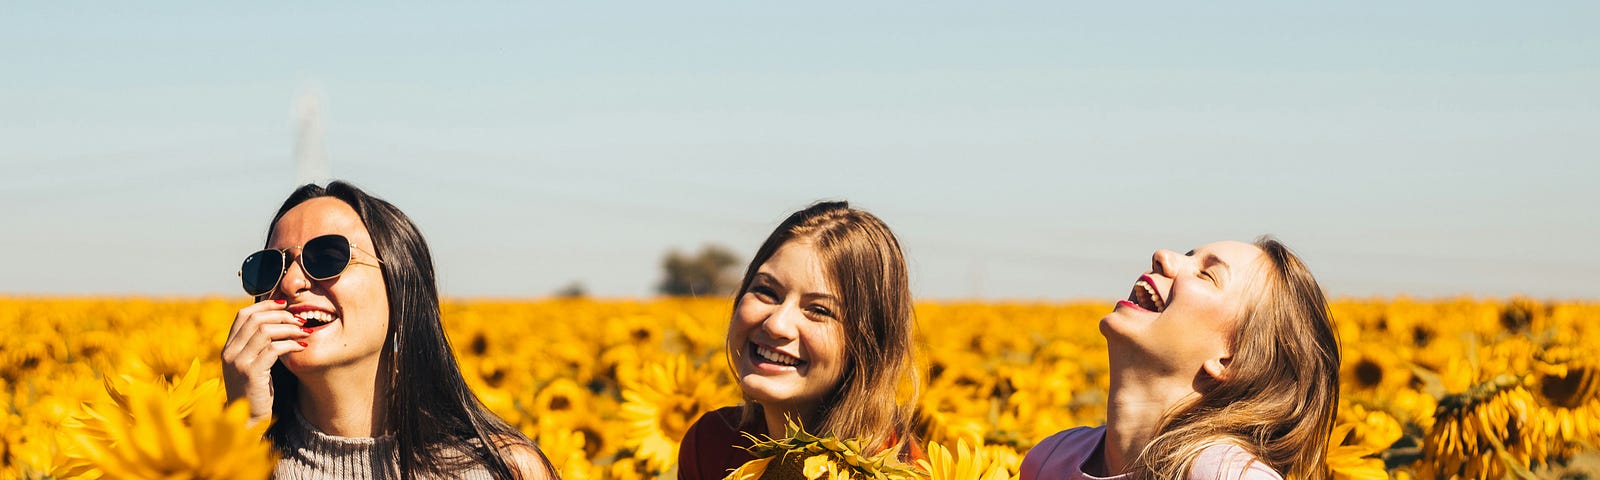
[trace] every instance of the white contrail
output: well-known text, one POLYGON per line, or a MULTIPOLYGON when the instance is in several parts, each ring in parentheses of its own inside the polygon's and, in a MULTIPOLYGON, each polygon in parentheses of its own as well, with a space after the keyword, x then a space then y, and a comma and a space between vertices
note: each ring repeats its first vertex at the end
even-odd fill
POLYGON ((294 99, 291 115, 297 130, 294 148, 295 176, 295 186, 311 183, 324 184, 332 178, 331 165, 323 147, 322 108, 322 97, 316 88, 306 88, 294 99))

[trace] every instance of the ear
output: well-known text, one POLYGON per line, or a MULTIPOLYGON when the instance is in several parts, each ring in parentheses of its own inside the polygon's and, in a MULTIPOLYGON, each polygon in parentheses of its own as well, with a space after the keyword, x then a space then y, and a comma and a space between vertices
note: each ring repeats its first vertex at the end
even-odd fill
POLYGON ((1203 363, 1203 370, 1214 380, 1219 383, 1224 383, 1229 380, 1230 372, 1228 368, 1231 363, 1231 357, 1226 356, 1209 359, 1203 363))

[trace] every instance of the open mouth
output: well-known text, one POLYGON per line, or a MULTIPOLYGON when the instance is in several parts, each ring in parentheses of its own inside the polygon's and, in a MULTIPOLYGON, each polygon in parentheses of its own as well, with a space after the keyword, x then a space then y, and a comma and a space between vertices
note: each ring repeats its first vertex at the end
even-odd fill
POLYGON ((339 318, 328 312, 317 310, 306 310, 294 313, 295 317, 301 319, 304 323, 303 328, 314 330, 331 323, 339 318))
POLYGON ((1142 276, 1135 284, 1127 300, 1140 308, 1153 312, 1159 312, 1163 311, 1166 305, 1158 290, 1148 276, 1142 276))
POLYGON ((808 363, 798 358, 752 342, 749 347, 751 358, 755 360, 759 363, 766 363, 781 366, 798 368, 808 363))

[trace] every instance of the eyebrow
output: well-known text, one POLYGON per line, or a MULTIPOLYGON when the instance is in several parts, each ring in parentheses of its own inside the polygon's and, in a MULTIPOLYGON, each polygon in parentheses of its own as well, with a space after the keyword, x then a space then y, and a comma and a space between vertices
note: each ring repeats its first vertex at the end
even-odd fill
MULTIPOLYGON (((762 272, 758 271, 750 283, 753 285, 759 282, 771 283, 781 288, 786 288, 788 287, 779 281, 772 275, 766 272, 762 272)), ((830 293, 820 292, 802 293, 802 297, 813 299, 822 299, 838 303, 838 298, 834 295, 830 293)))
POLYGON ((1207 254, 1202 261, 1203 268, 1208 268, 1215 265, 1219 265, 1226 269, 1231 270, 1231 266, 1214 254, 1207 254))
POLYGON ((808 297, 814 299, 819 299, 837 303, 838 299, 834 295, 827 293, 808 293, 801 296, 808 297))

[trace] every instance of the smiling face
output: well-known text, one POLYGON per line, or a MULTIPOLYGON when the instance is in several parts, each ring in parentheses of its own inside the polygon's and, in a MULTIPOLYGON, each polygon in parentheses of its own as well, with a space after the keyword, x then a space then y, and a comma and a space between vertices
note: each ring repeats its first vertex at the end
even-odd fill
POLYGON ((385 283, 377 260, 372 257, 375 248, 368 232, 354 209, 336 197, 321 197, 308 200, 287 211, 275 224, 268 248, 289 250, 290 265, 270 297, 287 301, 288 311, 305 320, 313 335, 303 340, 307 349, 280 357, 283 364, 298 375, 332 367, 377 364, 387 335, 389 320, 389 311, 385 283), (326 280, 313 280, 307 276, 301 263, 299 246, 312 239, 329 234, 344 235, 354 247, 351 251, 351 262, 339 276, 326 280))
POLYGON ((1232 351, 1231 341, 1241 317, 1257 299, 1266 260, 1261 249, 1248 243, 1226 241, 1206 245, 1182 255, 1164 249, 1154 253, 1152 268, 1137 280, 1128 298, 1119 302, 1113 311, 1102 319, 1100 326, 1113 356, 1130 355, 1137 359, 1131 363, 1157 367, 1164 372, 1193 373, 1208 361, 1227 363, 1232 351))
POLYGON ((840 317, 840 303, 815 248, 807 241, 795 240, 785 244, 760 266, 745 292, 738 298, 728 333, 728 346, 740 385, 745 395, 766 408, 777 408, 792 412, 812 412, 821 400, 838 388, 845 369, 844 332, 840 317))

